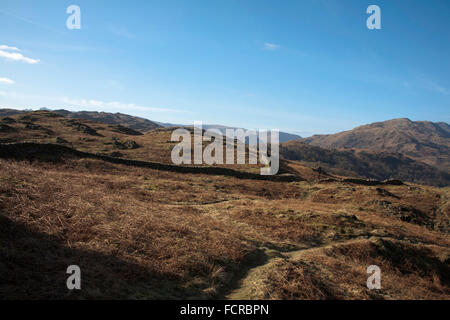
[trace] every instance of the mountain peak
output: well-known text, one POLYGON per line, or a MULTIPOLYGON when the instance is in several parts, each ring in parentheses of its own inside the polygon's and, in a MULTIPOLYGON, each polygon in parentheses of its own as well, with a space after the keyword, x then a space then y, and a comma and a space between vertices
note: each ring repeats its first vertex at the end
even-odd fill
POLYGON ((358 127, 352 130, 330 135, 322 135, 310 137, 304 140, 306 143, 327 149, 350 149, 380 152, 388 152, 401 153, 408 157, 442 169, 450 170, 450 164, 447 160, 450 156, 450 127, 447 125, 426 121, 412 121, 407 118, 399 118, 382 122, 378 122, 358 127))

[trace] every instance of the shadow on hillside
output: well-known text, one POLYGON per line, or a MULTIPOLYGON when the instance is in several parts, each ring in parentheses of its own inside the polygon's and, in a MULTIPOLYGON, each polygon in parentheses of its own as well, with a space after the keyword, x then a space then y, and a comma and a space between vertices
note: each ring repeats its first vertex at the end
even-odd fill
POLYGON ((304 180, 301 178, 292 174, 285 175, 281 175, 282 171, 277 175, 264 175, 231 169, 222 167, 208 166, 189 166, 169 164, 156 162, 126 159, 124 158, 117 158, 105 155, 86 152, 81 151, 57 144, 24 142, 20 143, 0 144, 0 158, 20 160, 57 162, 68 157, 99 159, 110 163, 119 164, 172 172, 194 174, 217 175, 230 176, 242 179, 263 180, 290 182, 304 180))
POLYGON ((113 256, 95 252, 68 248, 61 239, 55 236, 33 231, 21 224, 14 222, 0 214, 0 299, 4 300, 27 299, 154 299, 179 299, 184 295, 189 294, 182 290, 180 282, 176 279, 170 279, 134 264, 124 261, 113 256), (69 265, 78 265, 81 269, 81 290, 69 291, 66 286, 67 279, 70 275, 65 273, 69 265))
POLYGON ((232 277, 227 285, 219 290, 218 297, 221 300, 229 298, 233 299, 232 295, 234 291, 238 289, 242 285, 242 281, 247 277, 252 269, 262 266, 269 261, 269 257, 264 250, 258 249, 253 252, 247 257, 246 261, 242 264, 237 272, 232 277))

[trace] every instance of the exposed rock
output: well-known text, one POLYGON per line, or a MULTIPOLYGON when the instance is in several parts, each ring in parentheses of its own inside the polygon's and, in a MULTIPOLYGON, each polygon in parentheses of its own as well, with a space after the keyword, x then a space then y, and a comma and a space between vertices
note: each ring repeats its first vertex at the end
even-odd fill
POLYGON ((379 195, 383 196, 387 196, 392 197, 397 199, 401 199, 399 197, 392 193, 384 189, 380 188, 376 188, 376 192, 377 191, 379 195))
POLYGON ((38 124, 27 122, 22 123, 25 125, 25 129, 32 130, 36 130, 43 131, 47 134, 49 135, 53 134, 53 131, 38 124))
POLYGON ((8 124, 16 123, 17 121, 12 118, 8 117, 4 117, 6 118, 1 119, 1 122, 8 124))
POLYGON ((124 144, 128 149, 136 149, 140 147, 135 141, 131 140, 127 140, 124 144))
POLYGON ((114 138, 113 139, 113 143, 116 148, 124 150, 127 149, 136 149, 140 147, 136 142, 132 140, 128 140, 124 142, 122 142, 114 138))
POLYGON ((0 123, 0 132, 6 133, 7 132, 12 132, 16 131, 16 129, 3 123, 0 123))
POLYGON ((68 141, 62 138, 58 137, 56 137, 56 143, 61 144, 69 143, 68 141))
POLYGON ((114 126, 110 126, 111 129, 116 132, 125 134, 130 135, 139 136, 137 135, 142 135, 144 134, 128 127, 126 127, 121 125, 118 125, 114 126))
POLYGON ((96 130, 83 123, 79 122, 75 120, 70 120, 66 122, 68 125, 76 130, 84 133, 90 135, 97 136, 101 136, 96 130))
POLYGON ((123 154, 117 151, 113 152, 108 155, 112 157, 116 157, 118 158, 123 157, 123 154))
POLYGON ((383 181, 384 184, 389 185, 404 185, 404 183, 400 180, 394 179, 390 179, 392 180, 387 180, 383 181))

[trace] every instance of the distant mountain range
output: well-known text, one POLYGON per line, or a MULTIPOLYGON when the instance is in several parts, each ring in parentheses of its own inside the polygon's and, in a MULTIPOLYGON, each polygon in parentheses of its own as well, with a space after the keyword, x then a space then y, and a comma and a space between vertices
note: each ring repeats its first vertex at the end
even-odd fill
MULTIPOLYGON (((226 133, 226 129, 241 129, 246 130, 245 128, 231 127, 219 125, 204 125, 202 126, 204 130, 213 129, 220 131, 225 137, 226 133)), ((301 136, 284 132, 280 131, 279 134, 279 142, 281 143, 299 139, 303 138, 301 136)), ((271 138, 270 135, 270 131, 267 136, 267 137, 269 143, 271 138)), ((252 139, 246 138, 246 143, 248 143, 252 139)))
MULTIPOLYGON (((181 127, 192 126, 192 125, 165 123, 150 120, 143 118, 120 113, 99 112, 93 111, 84 111, 74 112, 62 109, 58 110, 53 110, 46 108, 41 108, 42 111, 50 111, 72 119, 81 119, 94 121, 116 125, 120 125, 143 132, 163 127, 181 127)), ((30 112, 30 110, 0 109, 0 117, 4 117, 19 114, 30 112)), ((285 142, 301 138, 301 136, 279 131, 279 138, 280 142, 285 142)), ((239 128, 216 125, 210 125, 206 124, 202 126, 204 130, 212 129, 216 129, 225 135, 225 129, 237 129, 239 128)))
MULTIPOLYGON (((202 124, 202 129, 206 130, 213 129, 218 130, 221 134, 225 136, 226 134, 226 129, 239 129, 248 130, 244 128, 226 126, 214 124, 202 124)), ((298 135, 280 131, 279 134, 279 139, 280 143, 287 142, 293 140, 301 139, 302 137, 298 135)), ((155 122, 158 124, 165 127, 176 127, 185 126, 187 125, 175 124, 167 123, 155 122)), ((249 142, 250 139, 246 138, 246 143, 250 143, 249 142)), ((270 132, 268 135, 268 141, 270 141, 270 132)))

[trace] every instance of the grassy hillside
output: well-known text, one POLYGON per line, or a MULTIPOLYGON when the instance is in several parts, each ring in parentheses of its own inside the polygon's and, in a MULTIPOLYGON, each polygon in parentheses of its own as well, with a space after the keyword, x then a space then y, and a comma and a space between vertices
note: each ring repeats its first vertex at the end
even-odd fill
MULTIPOLYGON (((152 130, 144 134, 131 128, 86 120, 69 119, 54 113, 40 111, 8 116, 0 121, 0 143, 29 141, 52 144, 43 154, 23 144, 18 156, 12 158, 8 148, 0 148, 0 290, 2 299, 177 299, 184 298, 215 299, 450 299, 450 219, 450 189, 408 183, 396 185, 381 184, 370 186, 363 181, 343 179, 309 167, 298 161, 281 161, 282 170, 295 176, 297 181, 255 180, 243 175, 197 171, 187 172, 135 165, 133 161, 117 163, 108 160, 122 158, 170 164, 170 152, 175 142, 170 141, 171 128, 152 130), (382 290, 372 291, 366 288, 367 267, 374 264, 382 269, 382 290), (82 272, 82 291, 67 291, 67 266, 79 265, 82 272), (90 157, 76 150, 113 157, 90 157)), ((241 165, 231 169, 257 173, 259 166, 241 165)), ((308 146, 312 151, 324 149, 308 146)))
MULTIPOLYGON (((43 111, 36 111, 13 115, 0 119, 0 143, 23 142, 55 143, 71 147, 81 151, 89 152, 130 159, 171 163, 171 152, 177 142, 171 142, 171 134, 174 128, 158 128, 145 133, 120 125, 115 125, 93 121, 67 118, 53 112, 43 111)), ((321 166, 325 171, 334 174, 383 180, 388 179, 396 179, 439 186, 448 186, 450 182, 450 176, 448 172, 444 172, 420 162, 407 158, 400 154, 388 153, 378 153, 328 150, 304 144, 299 139, 280 144, 280 155, 288 160, 300 161, 310 166, 321 166)), ((256 173, 259 172, 260 165, 230 165, 224 164, 220 166, 256 173)), ((280 165, 281 169, 280 173, 291 172, 289 163, 281 159, 280 165)), ((202 143, 205 147, 208 142, 202 143)))
POLYGON ((398 153, 357 151, 351 150, 330 150, 306 144, 298 140, 281 144, 280 149, 280 155, 289 160, 300 161, 307 165, 315 167, 320 167, 327 172, 339 175, 348 176, 362 177, 381 180, 390 179, 398 179, 418 183, 440 186, 450 186, 450 173, 447 171, 442 171, 419 161, 414 160, 398 153))
MULTIPOLYGON (((53 112, 43 111, 36 111, 0 118, 0 143, 28 142, 53 143, 64 145, 81 151, 123 158, 172 164, 171 155, 172 149, 178 142, 170 140, 174 128, 159 128, 143 133, 121 125, 114 125, 93 121, 67 118, 53 112)), ((236 164, 223 164, 218 166, 257 173, 262 165, 236 164)), ((208 142, 204 141, 202 145, 206 146, 208 142)), ((193 132, 193 128, 185 128, 193 132)))
MULTIPOLYGON (((120 113, 99 112, 93 111, 87 111, 73 112, 63 109, 58 110, 40 110, 36 112, 49 112, 60 115, 69 119, 75 119, 88 120, 107 124, 118 125, 143 132, 162 127, 160 124, 143 118, 120 113)), ((0 117, 6 117, 26 114, 30 112, 30 110, 2 109, 0 109, 0 117)))
POLYGON ((445 122, 436 123, 425 121, 420 121, 414 122, 408 119, 396 119, 387 121, 375 123, 359 127, 352 130, 330 135, 318 135, 302 140, 306 143, 316 146, 328 149, 349 149, 364 150, 374 152, 387 152, 400 153, 412 159, 423 162, 444 171, 450 172, 450 126, 445 122))
POLYGON ((94 160, 72 158, 56 162, 21 162, 0 159, 0 289, 3 298, 36 299, 122 298, 143 299, 179 298, 360 299, 449 299, 449 189, 418 186, 386 186, 382 188, 339 183, 287 182, 255 181, 223 176, 182 174, 106 163, 94 160), (78 264, 82 271, 82 291, 70 292, 65 287, 67 265, 78 264), (377 264, 383 272, 382 291, 370 291, 365 287, 367 266, 377 264))

